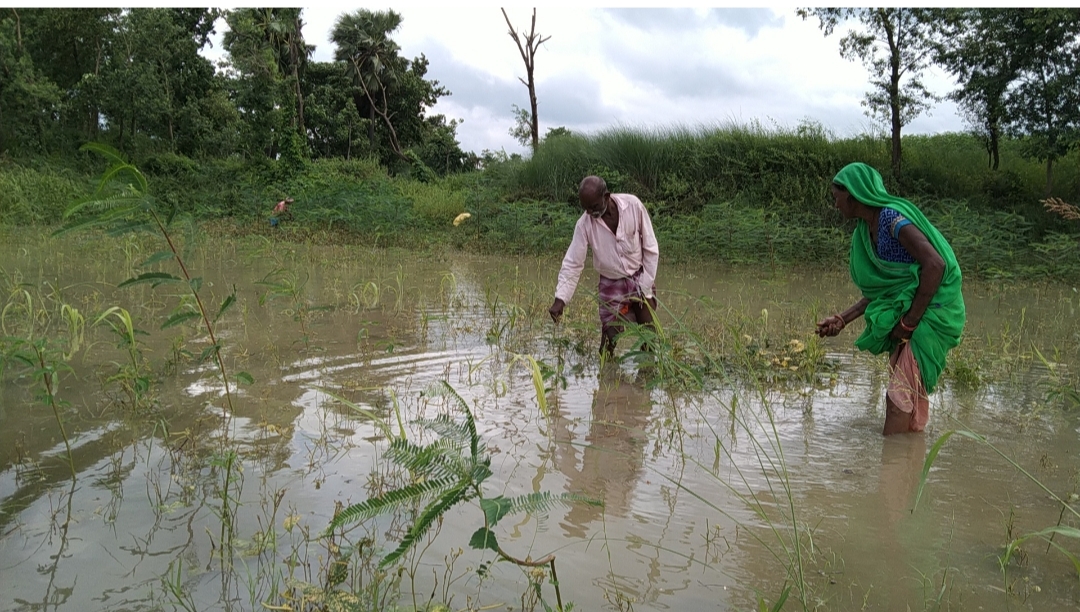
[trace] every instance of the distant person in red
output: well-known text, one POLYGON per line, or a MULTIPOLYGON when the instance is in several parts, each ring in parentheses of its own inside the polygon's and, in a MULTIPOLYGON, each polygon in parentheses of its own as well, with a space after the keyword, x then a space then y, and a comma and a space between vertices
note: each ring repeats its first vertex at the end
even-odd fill
POLYGON ((291 198, 285 198, 277 203, 273 210, 270 220, 272 227, 275 227, 282 221, 291 219, 291 213, 289 210, 288 205, 295 201, 291 198))

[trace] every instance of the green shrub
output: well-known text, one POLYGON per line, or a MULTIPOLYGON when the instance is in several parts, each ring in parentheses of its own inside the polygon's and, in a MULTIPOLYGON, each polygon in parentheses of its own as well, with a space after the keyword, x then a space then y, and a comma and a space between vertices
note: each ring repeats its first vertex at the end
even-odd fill
POLYGON ((66 169, 49 167, 41 169, 27 168, 6 160, 0 160, 0 223, 11 225, 48 225, 61 223, 64 209, 74 200, 91 193, 92 186, 88 178, 66 169))

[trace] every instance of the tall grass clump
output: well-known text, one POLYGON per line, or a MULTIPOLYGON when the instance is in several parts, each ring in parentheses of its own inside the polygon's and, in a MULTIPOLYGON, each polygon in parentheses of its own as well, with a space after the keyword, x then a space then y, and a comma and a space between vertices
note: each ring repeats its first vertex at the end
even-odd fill
MULTIPOLYGON (((603 177, 612 191, 636 193, 647 204, 666 256, 682 259, 705 258, 732 263, 835 262, 845 257, 852 224, 842 222, 828 194, 829 181, 841 167, 858 160, 883 169, 889 191, 915 201, 932 221, 941 223, 966 270, 991 276, 1030 275, 1067 277, 1080 272, 1080 265, 1071 264, 1068 241, 1076 231, 1042 209, 1040 201, 1045 176, 1043 166, 1020 155, 1021 144, 1011 140, 1002 145, 1002 166, 997 171, 987 167, 985 149, 977 138, 968 134, 918 135, 905 137, 904 172, 899 182, 890 176, 888 140, 882 135, 836 136, 818 123, 805 121, 795 128, 767 127, 758 122, 650 129, 617 126, 594 134, 553 137, 543 141, 533 156, 518 166, 516 186, 502 188, 508 206, 537 199, 562 204, 577 215, 576 187, 581 178, 592 173, 603 177)), ((1072 154, 1057 165, 1056 189, 1070 193, 1080 187, 1072 154)), ((498 232, 489 237, 497 241, 504 236, 498 232)))
POLYGON ((674 201, 691 193, 699 200, 734 197, 741 194, 766 192, 789 202, 796 193, 802 198, 812 191, 816 201, 824 191, 823 183, 848 161, 840 148, 833 145, 822 130, 809 128, 798 130, 768 129, 756 123, 748 126, 732 124, 691 128, 682 126, 660 129, 611 128, 589 137, 563 137, 546 140, 522 170, 521 181, 555 200, 558 194, 550 189, 551 177, 563 175, 571 168, 567 181, 575 185, 591 166, 604 167, 617 176, 625 177, 624 184, 616 187, 632 190, 649 199, 665 196, 674 201))
POLYGON ((468 195, 464 190, 455 189, 445 181, 440 181, 433 183, 427 183, 409 179, 397 182, 395 186, 399 194, 411 202, 414 213, 434 225, 447 225, 459 214, 465 211, 467 203, 468 195))
POLYGON ((681 138, 685 136, 685 130, 639 129, 612 128, 600 132, 589 140, 600 164, 605 167, 624 174, 629 180, 622 181, 629 184, 615 186, 625 189, 650 193, 656 192, 662 177, 670 175, 675 171, 680 160, 677 154, 680 150, 681 138))
POLYGON ((582 178, 590 173, 590 169, 595 167, 599 160, 590 140, 580 135, 567 135, 554 138, 545 139, 529 160, 519 167, 518 180, 521 187, 533 198, 541 198, 557 202, 573 203, 576 199, 578 186, 582 178))
POLYGON ((26 167, 5 159, 0 159, 0 224, 21 226, 57 224, 62 220, 64 209, 68 202, 89 192, 90 182, 71 170, 46 166, 42 169, 26 167))

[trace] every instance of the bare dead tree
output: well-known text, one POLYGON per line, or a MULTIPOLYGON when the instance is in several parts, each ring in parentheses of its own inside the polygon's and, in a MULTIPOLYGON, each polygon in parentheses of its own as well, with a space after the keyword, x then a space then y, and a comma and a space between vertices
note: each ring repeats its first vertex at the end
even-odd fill
POLYGON ((520 36, 511 23, 504 9, 500 9, 509 28, 509 34, 516 44, 526 67, 527 81, 519 77, 520 81, 528 88, 530 103, 531 140, 533 152, 537 150, 539 139, 539 131, 537 113, 537 101, 534 78, 535 56, 539 46, 551 38, 542 36, 535 32, 536 16, 536 10, 534 6, 530 30, 527 34, 522 31, 520 36), (521 39, 524 38, 524 45, 521 39))

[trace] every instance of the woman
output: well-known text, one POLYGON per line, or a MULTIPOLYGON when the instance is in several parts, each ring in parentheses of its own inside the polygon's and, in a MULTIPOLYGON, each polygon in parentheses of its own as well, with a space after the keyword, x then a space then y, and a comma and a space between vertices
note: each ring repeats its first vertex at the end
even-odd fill
POLYGON ((865 314, 865 329, 855 343, 858 348, 875 354, 888 353, 891 377, 886 397, 886 413, 883 435, 922 431, 928 420, 928 394, 933 391, 944 368, 947 352, 959 343, 966 316, 961 289, 961 273, 951 246, 912 203, 886 193, 881 176, 874 168, 862 163, 853 163, 844 167, 835 177, 831 189, 835 204, 845 218, 858 220, 850 252, 850 274, 864 297, 844 312, 825 318, 816 325, 819 337, 836 336, 850 322, 865 314))

